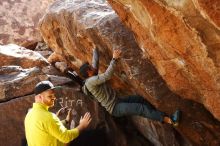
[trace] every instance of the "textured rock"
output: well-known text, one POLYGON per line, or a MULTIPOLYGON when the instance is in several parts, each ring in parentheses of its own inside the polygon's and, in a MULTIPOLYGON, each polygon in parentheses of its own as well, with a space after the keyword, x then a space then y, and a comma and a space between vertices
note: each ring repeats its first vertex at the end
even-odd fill
POLYGON ((39 53, 45 58, 48 58, 53 52, 49 49, 51 48, 47 48, 49 47, 43 42, 38 42, 35 48, 34 47, 34 51, 38 52, 39 53))
POLYGON ((34 101, 34 96, 32 95, 28 96, 27 96, 20 98, 14 99, 10 101, 4 103, 0 103, 0 117, 1 115, 0 122, 1 120, 0 135, 1 145, 4 146, 8 145, 9 146, 18 145, 22 145, 22 139, 23 141, 25 137, 24 130, 24 118, 28 110, 31 106, 33 101, 34 101))
POLYGON ((50 65, 50 66, 43 67, 42 70, 45 74, 52 75, 63 76, 63 73, 62 73, 57 69, 53 66, 50 65))
POLYGON ((55 67, 61 71, 61 72, 65 72, 67 70, 67 66, 66 62, 56 62, 55 65, 55 67))
POLYGON ((35 42, 42 40, 41 39, 39 32, 37 29, 37 25, 39 20, 43 15, 45 13, 48 6, 54 0, 42 0, 38 1, 34 0, 1 0, 0 3, 0 44, 4 44, 13 43, 26 47, 34 43, 35 42))
POLYGON ((71 79, 66 77, 54 75, 48 75, 50 81, 53 82, 54 85, 61 85, 70 83, 73 81, 71 79))
POLYGON ((37 68, 23 69, 21 67, 17 66, 4 66, 0 68, 0 101, 2 100, 6 100, 17 97, 27 95, 33 93, 34 88, 36 84, 42 80, 46 80, 48 78, 42 71, 37 68))
POLYGON ((217 27, 219 31, 220 29, 220 21, 219 17, 220 13, 219 7, 220 5, 220 1, 216 0, 209 0, 205 1, 201 0, 192 0, 194 3, 196 8, 199 9, 200 12, 202 16, 206 19, 216 27, 217 27))
MULTIPOLYGON (((201 38, 202 41, 206 46, 208 52, 208 56, 210 56, 218 69, 220 65, 219 63, 220 61, 220 52, 219 48, 220 48, 219 42, 220 42, 219 32, 218 28, 216 28, 212 25, 211 20, 207 20, 203 18, 206 10, 199 6, 201 5, 208 8, 209 12, 207 12, 213 14, 220 13, 216 9, 219 2, 217 1, 210 1, 192 0, 194 1, 189 0, 185 0, 181 2, 165 0, 159 0, 167 7, 171 7, 169 8, 174 9, 177 11, 183 16, 183 20, 187 22, 187 24, 191 26, 193 28, 195 28, 201 38)), ((217 16, 216 14, 216 18, 218 18, 217 16)))
POLYGON ((37 66, 38 67, 43 67, 49 65, 48 61, 42 56, 38 53, 27 49, 23 47, 18 46, 14 44, 12 44, 8 45, 0 46, 0 57, 1 59, 0 66, 15 65, 20 66, 24 68, 29 68, 37 66))
POLYGON ((125 24, 133 31, 138 42, 138 43, 146 57, 148 57, 154 65, 171 90, 185 98, 201 103, 220 121, 220 83, 219 56, 220 32, 209 24, 210 22, 203 20, 203 16, 199 15, 201 12, 192 12, 196 10, 190 1, 185 0, 180 2, 166 1, 169 4, 179 8, 179 10, 186 8, 182 13, 173 9, 162 2, 151 0, 146 1, 140 0, 134 2, 129 0, 125 1, 119 1, 109 0, 109 2, 125 24), (196 13, 196 19, 200 19, 200 25, 193 24, 192 17, 186 17, 194 13, 196 13), (214 36, 213 45, 210 45, 208 40, 202 41, 201 36, 207 36, 202 38, 211 40, 214 36), (201 25, 208 27, 203 32, 201 25), (214 32, 214 35, 210 34, 210 37, 207 30, 214 32), (186 15, 183 13, 189 13, 186 15))
POLYGON ((158 123, 154 123, 150 120, 142 119, 137 117, 133 117, 133 120, 136 126, 141 132, 144 136, 149 138, 149 140, 157 146, 165 146, 163 145, 172 146, 180 146, 178 145, 187 146, 191 146, 192 144, 188 141, 179 135, 179 133, 173 131, 172 127, 168 126, 162 126, 162 125, 158 123), (178 139, 178 141, 175 141, 175 139, 178 139), (169 135, 166 133, 170 133, 169 135))
MULTIPOLYGON (((158 50, 158 44, 152 39, 147 43, 137 45, 135 39, 130 31, 124 27, 117 16, 109 6, 104 2, 100 0, 88 1, 90 0, 76 0, 70 2, 66 5, 67 1, 56 1, 51 7, 49 11, 44 17, 40 23, 39 27, 42 35, 45 41, 54 52, 51 62, 64 61, 71 67, 77 71, 82 62, 86 61, 91 62, 92 54, 92 49, 96 46, 100 52, 100 72, 102 72, 107 68, 112 56, 112 48, 119 48, 123 50, 122 58, 118 63, 113 79, 112 85, 121 95, 134 93, 142 95, 159 109, 169 114, 171 114, 176 108, 180 108, 184 112, 182 122, 176 131, 172 128, 156 122, 150 122, 146 119, 138 117, 134 121, 141 133, 155 145, 160 144, 165 146, 174 145, 219 145, 220 142, 218 138, 220 135, 219 131, 220 127, 220 123, 213 118, 200 104, 188 101, 171 92, 166 84, 157 71, 161 74, 161 69, 165 68, 162 73, 166 73, 166 77, 172 80, 178 90, 184 91, 183 93, 190 95, 196 91, 191 84, 182 84, 182 74, 175 76, 177 66, 181 72, 181 62, 178 67, 175 63, 179 61, 172 52, 176 52, 168 49, 158 50), (155 59, 160 60, 162 65, 156 70, 151 62, 155 63, 155 59), (152 47, 151 51, 156 51, 153 53, 144 49, 146 44, 150 45, 149 49, 152 47), (165 61, 163 57, 169 58, 173 56, 173 59, 165 61), (170 70, 167 69, 165 64, 170 65, 170 70), (185 90, 186 88, 190 90, 187 93, 185 90), (151 53, 157 56, 150 56, 151 53), (152 134, 147 134, 150 130, 152 134)), ((185 57, 191 59, 189 53, 201 54, 205 52, 200 52, 201 48, 192 48, 192 50, 188 49, 185 53, 185 57)), ((144 32, 149 30, 146 28, 138 32, 135 36, 143 35, 145 41, 149 36, 144 32)), ((144 9, 139 8, 143 14, 136 18, 142 18, 143 24, 145 21, 145 14, 144 9)), ((133 17, 124 13, 123 21, 127 22, 133 17)), ((215 70, 213 61, 209 59, 212 64, 210 64, 215 70)), ((137 23, 132 21, 129 26, 137 23)), ((201 100, 200 96, 194 100, 201 100)), ((132 4, 136 4, 136 1, 131 1, 132 4)), ((180 38, 176 43, 182 42, 180 38)), ((119 10, 124 10, 122 5, 119 10)), ((129 10, 129 4, 125 8, 129 10)), ((198 69, 194 67, 196 74, 198 69)), ((136 25, 137 29, 142 26, 136 25)), ((142 42, 137 38, 138 43, 142 42)), ((214 71, 210 69, 207 71, 211 72, 214 71)), ((181 48, 178 53, 181 54, 181 48)), ((193 40, 188 42, 194 43, 193 40)), ((200 55, 197 55, 199 60, 200 55)), ((167 37, 171 39, 173 37, 167 37)), ((170 42, 176 42, 174 40, 170 42)))

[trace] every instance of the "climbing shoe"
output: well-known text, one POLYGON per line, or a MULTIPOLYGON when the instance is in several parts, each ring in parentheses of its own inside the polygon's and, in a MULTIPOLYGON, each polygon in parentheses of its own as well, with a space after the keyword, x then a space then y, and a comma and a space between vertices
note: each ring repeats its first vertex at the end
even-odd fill
POLYGON ((172 125, 175 127, 177 127, 179 124, 181 116, 181 111, 180 110, 176 110, 170 117, 170 118, 172 121, 172 125))

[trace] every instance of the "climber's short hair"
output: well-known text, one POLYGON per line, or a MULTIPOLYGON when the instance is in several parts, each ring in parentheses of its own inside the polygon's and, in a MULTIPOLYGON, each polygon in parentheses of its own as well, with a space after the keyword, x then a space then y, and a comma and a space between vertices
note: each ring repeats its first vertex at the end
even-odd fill
POLYGON ((80 75, 84 78, 88 78, 89 76, 88 77, 88 72, 91 68, 89 63, 87 62, 86 62, 81 66, 79 72, 80 70, 80 75))

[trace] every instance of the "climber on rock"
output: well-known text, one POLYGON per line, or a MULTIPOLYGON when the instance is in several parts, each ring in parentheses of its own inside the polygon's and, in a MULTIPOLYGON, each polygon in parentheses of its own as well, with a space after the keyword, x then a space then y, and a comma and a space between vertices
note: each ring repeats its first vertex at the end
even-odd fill
POLYGON ((91 66, 88 62, 83 64, 80 68, 80 72, 81 76, 85 78, 85 81, 83 86, 82 89, 85 94, 91 96, 97 100, 110 114, 116 117, 135 115, 137 115, 150 119, 161 122, 170 124, 174 126, 177 126, 179 122, 181 111, 177 110, 170 116, 169 116, 162 112, 156 109, 147 101, 142 97, 137 95, 131 95, 126 97, 122 97, 118 98, 116 91, 111 88, 107 83, 108 80, 110 80, 114 72, 114 69, 120 57, 121 51, 120 49, 115 49, 113 52, 113 57, 107 69, 104 73, 98 74, 99 66, 99 53, 97 48, 93 50, 93 55, 92 64, 91 66))

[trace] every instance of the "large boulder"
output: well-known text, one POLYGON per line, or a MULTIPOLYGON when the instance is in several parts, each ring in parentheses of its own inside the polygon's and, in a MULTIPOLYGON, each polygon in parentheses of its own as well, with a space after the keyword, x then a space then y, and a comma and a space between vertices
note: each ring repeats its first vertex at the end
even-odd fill
MULTIPOLYGON (((79 67, 83 62, 87 61, 91 63, 92 53, 92 49, 95 47, 99 48, 100 54, 100 72, 105 71, 112 57, 112 48, 121 48, 123 53, 122 58, 118 63, 114 76, 111 83, 114 89, 118 91, 120 95, 131 94, 139 94, 149 101, 159 109, 170 115, 176 108, 180 108, 184 112, 182 122, 176 130, 169 126, 153 121, 139 117, 133 119, 140 132, 155 145, 188 145, 192 144, 197 145, 216 145, 220 144, 219 135, 220 123, 214 119, 210 113, 205 108, 199 104, 191 101, 186 100, 179 96, 169 90, 170 84, 162 80, 163 75, 157 65, 154 60, 159 60, 166 56, 170 57, 175 56, 168 50, 157 50, 157 43, 148 39, 148 35, 144 34, 145 30, 140 31, 134 36, 143 35, 142 40, 150 40, 141 44, 137 38, 138 44, 137 44, 132 32, 127 29, 121 22, 118 17, 105 1, 99 0, 90 1, 88 0, 82 0, 64 1, 58 0, 52 5, 47 13, 40 22, 39 27, 44 40, 54 52, 52 61, 65 61, 70 67, 78 72, 79 67), (156 51, 152 57, 145 48, 145 44, 150 44, 149 49, 152 47, 151 51, 156 51), (166 52, 166 55, 161 53, 166 52)), ((188 94, 196 92, 192 86, 186 86, 180 87, 181 83, 178 77, 182 74, 175 74, 175 66, 169 66, 169 62, 173 65, 180 60, 174 58, 172 61, 161 60, 161 68, 165 68, 167 63, 170 70, 161 70, 172 80, 175 84, 181 90, 187 87, 189 91, 182 90, 188 94)), ((144 8, 138 7, 142 10, 139 17, 144 24, 145 18, 144 8)), ((201 54, 200 48, 193 48, 194 50, 187 49, 187 52, 201 54)), ((125 14, 123 21, 128 20, 134 17, 125 14)), ((129 6, 136 2, 130 1, 132 4, 124 6, 120 6, 129 10, 129 6)), ((182 67, 180 62, 179 66, 180 72, 182 67)), ((214 63, 210 64, 215 70, 214 63)), ((136 24, 134 20, 130 25, 136 24)), ((136 28, 142 28, 139 24, 136 28)), ((199 95, 196 99, 201 99, 199 95)), ((168 39, 173 37, 165 37, 168 39)), ((176 43, 180 41, 179 39, 176 43)), ((186 57, 191 55, 186 55, 186 57)))
POLYGON ((31 50, 29 50, 23 47, 14 44, 10 44, 8 45, 0 46, 0 56, 1 60, 0 62, 0 66, 15 65, 20 66, 24 68, 39 67, 43 67, 49 65, 49 62, 40 54, 31 50))
MULTIPOLYGON (((201 103, 212 113, 214 117, 220 120, 220 61, 219 63, 220 31, 210 21, 204 20, 203 13, 204 10, 201 6, 199 10, 191 0, 186 0, 181 2, 177 2, 162 0, 158 1, 154 0, 147 0, 149 1, 139 0, 134 2, 129 0, 122 0, 118 1, 112 0, 108 0, 112 7, 118 14, 121 19, 134 33, 136 39, 144 54, 154 65, 159 73, 166 82, 171 90, 185 98, 201 103)), ((209 3, 205 1, 197 0, 200 5, 209 4, 205 7, 215 7, 218 0, 209 3)), ((218 10, 212 9, 205 9, 210 13, 214 11, 218 13, 218 10)), ((217 17, 212 19, 218 19, 217 17)))
POLYGON ((38 1, 34 0, 1 0, 0 3, 0 44, 4 44, 12 43, 20 45, 26 47, 41 40, 42 39, 37 29, 37 25, 40 19, 46 11, 48 6, 54 1, 52 0, 42 0, 38 1))

